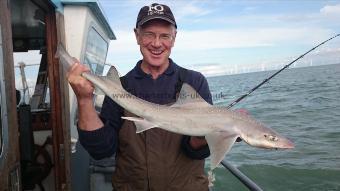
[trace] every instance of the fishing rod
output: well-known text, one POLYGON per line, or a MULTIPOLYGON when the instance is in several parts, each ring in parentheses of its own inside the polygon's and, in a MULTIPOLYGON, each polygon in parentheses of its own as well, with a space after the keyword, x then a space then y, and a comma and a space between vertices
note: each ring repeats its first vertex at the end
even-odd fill
POLYGON ((294 63, 302 58, 306 55, 320 46, 333 39, 339 36, 340 36, 340 34, 338 34, 326 40, 314 47, 308 51, 301 55, 297 58, 288 64, 286 65, 275 73, 271 75, 271 76, 267 78, 259 84, 253 88, 245 94, 240 97, 227 106, 227 109, 229 109, 242 100, 249 95, 254 91, 260 87, 271 79, 284 70, 294 63))
MULTIPOLYGON (((242 100, 271 79, 275 76, 306 55, 320 46, 333 39, 339 36, 340 36, 340 34, 338 34, 334 36, 333 37, 326 40, 314 47, 291 62, 275 73, 269 77, 253 88, 245 94, 240 97, 234 101, 229 105, 226 107, 229 109, 242 100)), ((245 175, 237 168, 235 167, 227 161, 223 160, 222 162, 221 160, 221 164, 227 169, 237 178, 250 190, 253 191, 262 191, 262 189, 254 182, 245 175)))

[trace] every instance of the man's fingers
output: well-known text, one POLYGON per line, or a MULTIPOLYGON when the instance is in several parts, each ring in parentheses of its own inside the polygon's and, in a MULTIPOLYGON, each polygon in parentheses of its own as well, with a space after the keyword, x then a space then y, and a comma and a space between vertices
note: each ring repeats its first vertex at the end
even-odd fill
POLYGON ((77 63, 75 63, 71 69, 73 69, 70 71, 76 75, 80 75, 84 72, 88 72, 91 70, 86 66, 84 65, 79 63, 78 61, 77 63))
POLYGON ((74 92, 79 99, 83 98, 87 98, 93 96, 94 87, 93 84, 84 78, 80 76, 69 77, 69 82, 74 92))
POLYGON ((70 78, 72 78, 72 76, 80 75, 75 72, 77 67, 79 67, 79 63, 75 62, 77 63, 74 63, 70 68, 68 72, 67 70, 67 78, 70 83, 70 78))
POLYGON ((78 100, 82 99, 86 99, 90 98, 91 99, 93 98, 93 94, 94 88, 93 84, 85 78, 80 75, 85 72, 90 72, 90 70, 87 66, 80 63, 76 61, 70 68, 70 69, 67 73, 67 79, 73 90, 78 100))
POLYGON ((90 69, 85 65, 78 63, 80 62, 75 62, 70 69, 67 74, 68 81, 71 82, 71 79, 76 76, 81 76, 82 73, 86 72, 90 72, 90 69))

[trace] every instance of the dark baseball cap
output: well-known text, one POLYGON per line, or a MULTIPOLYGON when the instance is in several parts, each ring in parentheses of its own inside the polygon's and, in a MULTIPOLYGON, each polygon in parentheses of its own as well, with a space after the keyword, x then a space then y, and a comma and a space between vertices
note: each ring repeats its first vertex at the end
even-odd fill
POLYGON ((166 21, 172 24, 177 28, 176 22, 172 12, 170 8, 166 5, 156 3, 150 4, 152 5, 142 7, 140 10, 137 18, 136 27, 137 28, 142 25, 151 20, 156 19, 161 19, 166 21))

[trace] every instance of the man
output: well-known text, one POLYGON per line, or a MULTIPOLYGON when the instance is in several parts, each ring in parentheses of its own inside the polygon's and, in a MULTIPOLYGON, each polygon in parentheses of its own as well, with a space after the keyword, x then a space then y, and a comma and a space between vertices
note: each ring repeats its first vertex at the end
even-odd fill
MULTIPOLYGON (((209 149, 204 138, 179 135, 157 128, 137 134, 134 124, 129 121, 123 121, 120 117, 134 115, 124 110, 109 98, 105 97, 100 116, 97 115, 93 105, 93 85, 79 75, 90 70, 86 67, 78 63, 73 66, 68 74, 68 79, 77 97, 79 110, 79 116, 78 129, 80 142, 93 158, 98 159, 111 156, 116 153, 117 166, 112 179, 114 190, 129 190, 134 191, 147 190, 163 191, 167 190, 196 191, 208 191, 208 182, 204 172, 204 159, 209 156, 209 149)), ((211 96, 206 79, 200 73, 182 68, 175 64, 169 57, 175 42, 177 26, 174 16, 168 6, 155 3, 140 9, 134 31, 143 59, 138 62, 134 68, 121 79, 125 89, 138 97, 157 104, 170 104, 176 101, 176 95, 184 82, 190 84, 207 102, 212 103, 211 96)))

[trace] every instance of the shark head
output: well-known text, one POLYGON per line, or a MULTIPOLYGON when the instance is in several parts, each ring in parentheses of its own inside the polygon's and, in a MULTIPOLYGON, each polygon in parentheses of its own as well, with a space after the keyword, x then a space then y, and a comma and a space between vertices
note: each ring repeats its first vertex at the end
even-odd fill
POLYGON ((253 127, 251 131, 248 131, 244 138, 242 137, 244 141, 248 143, 249 145, 262 148, 283 149, 290 149, 294 148, 294 146, 293 142, 286 138, 282 136, 273 130, 264 126, 265 125, 259 124, 258 125, 253 127))

